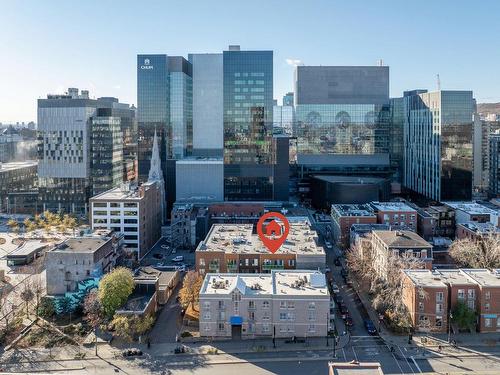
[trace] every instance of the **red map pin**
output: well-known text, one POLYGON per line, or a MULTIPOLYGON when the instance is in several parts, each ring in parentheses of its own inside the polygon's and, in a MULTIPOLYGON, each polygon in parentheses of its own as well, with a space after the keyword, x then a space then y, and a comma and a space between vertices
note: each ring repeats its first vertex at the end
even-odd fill
POLYGON ((269 212, 261 216, 257 224, 257 232, 261 240, 270 252, 274 254, 280 247, 286 239, 289 233, 289 223, 286 217, 280 213, 274 212, 269 212), (266 221, 271 218, 273 219, 270 222, 266 223, 266 221))

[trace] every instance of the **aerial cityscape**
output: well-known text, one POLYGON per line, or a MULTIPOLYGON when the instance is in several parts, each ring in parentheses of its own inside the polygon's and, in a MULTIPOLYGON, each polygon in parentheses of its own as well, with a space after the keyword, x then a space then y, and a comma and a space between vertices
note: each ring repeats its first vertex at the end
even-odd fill
POLYGON ((500 375, 500 84, 497 72, 500 3, 444 0, 440 2, 297 1, 141 2, 4 1, 0 3, 1 24, 0 95, 0 374, 160 374, 164 375, 287 374, 369 375, 394 374, 500 375))

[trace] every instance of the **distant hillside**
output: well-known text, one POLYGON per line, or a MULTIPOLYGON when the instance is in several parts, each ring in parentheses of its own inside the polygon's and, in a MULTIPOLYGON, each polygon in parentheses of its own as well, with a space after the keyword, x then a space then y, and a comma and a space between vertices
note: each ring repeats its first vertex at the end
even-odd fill
POLYGON ((477 106, 478 113, 482 114, 493 113, 500 114, 500 103, 478 103, 477 106))

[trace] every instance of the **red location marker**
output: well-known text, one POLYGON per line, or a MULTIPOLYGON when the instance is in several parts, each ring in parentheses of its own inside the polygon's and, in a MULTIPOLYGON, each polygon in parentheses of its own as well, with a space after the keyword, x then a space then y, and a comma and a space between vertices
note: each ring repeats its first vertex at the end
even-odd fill
POLYGON ((257 232, 261 240, 270 252, 274 254, 280 247, 286 239, 289 233, 289 223, 286 217, 280 213, 274 212, 269 212, 261 216, 257 224, 257 232), (267 220, 273 218, 270 222, 266 223, 267 220))

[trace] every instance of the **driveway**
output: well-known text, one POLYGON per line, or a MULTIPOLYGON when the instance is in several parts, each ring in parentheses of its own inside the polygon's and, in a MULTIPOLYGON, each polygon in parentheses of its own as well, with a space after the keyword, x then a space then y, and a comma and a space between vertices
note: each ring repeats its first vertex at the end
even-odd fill
POLYGON ((182 324, 181 309, 180 303, 176 302, 176 298, 182 285, 182 280, 177 286, 172 296, 165 306, 163 306, 158 316, 155 324, 149 335, 152 344, 157 343, 175 343, 176 336, 182 324))

